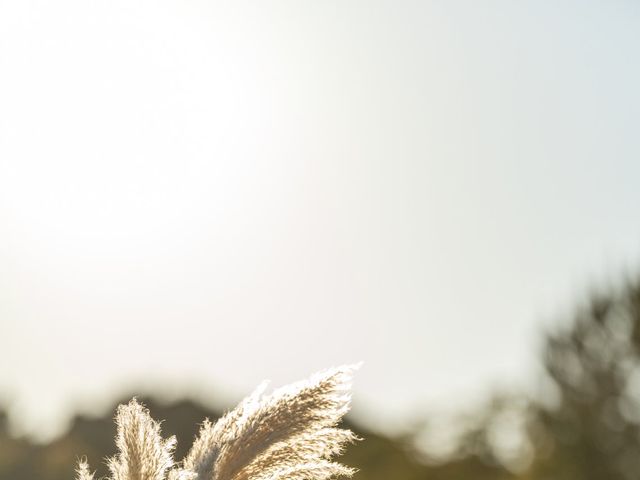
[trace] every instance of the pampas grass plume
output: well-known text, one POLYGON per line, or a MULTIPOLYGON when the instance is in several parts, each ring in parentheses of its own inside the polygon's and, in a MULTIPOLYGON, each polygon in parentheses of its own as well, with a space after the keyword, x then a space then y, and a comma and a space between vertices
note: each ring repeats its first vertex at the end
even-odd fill
MULTIPOLYGON (((173 458, 176 438, 162 439, 160 424, 151 418, 147 409, 134 399, 118 408, 115 419, 117 425, 116 444, 119 452, 107 461, 111 475, 108 480, 323 480, 341 476, 350 477, 355 471, 331 460, 333 456, 341 454, 345 445, 357 439, 351 431, 336 427, 350 407, 352 374, 359 365, 352 365, 335 368, 318 373, 306 380, 289 385, 266 395, 267 383, 262 384, 233 410, 227 413, 214 423, 205 420, 189 452, 183 461, 175 464, 173 458)), ((76 480, 94 480, 85 459, 81 459, 76 469, 76 480)))

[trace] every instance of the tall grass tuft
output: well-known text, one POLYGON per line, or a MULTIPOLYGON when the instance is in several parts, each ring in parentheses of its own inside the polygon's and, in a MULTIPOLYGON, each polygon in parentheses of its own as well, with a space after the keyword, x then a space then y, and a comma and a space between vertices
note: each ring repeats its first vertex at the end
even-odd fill
MULTIPOLYGON (((306 380, 283 387, 267 394, 267 382, 263 383, 234 409, 215 422, 205 419, 191 449, 184 460, 176 464, 173 458, 175 437, 163 440, 159 423, 151 418, 147 409, 133 398, 128 404, 119 406, 115 418, 117 426, 116 443, 119 452, 107 461, 111 475, 108 480, 323 480, 335 477, 353 475, 353 469, 332 461, 332 457, 341 454, 346 443, 357 439, 351 431, 336 427, 350 407, 351 396, 350 391, 352 375, 357 366, 343 366, 318 373, 306 380)), ((76 480, 94 480, 88 465, 83 458, 76 468, 76 480)))

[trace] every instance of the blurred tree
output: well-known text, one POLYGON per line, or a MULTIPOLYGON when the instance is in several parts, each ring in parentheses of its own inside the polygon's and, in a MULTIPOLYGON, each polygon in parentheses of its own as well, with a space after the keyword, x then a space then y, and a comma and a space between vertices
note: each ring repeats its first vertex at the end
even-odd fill
POLYGON ((618 292, 594 295, 586 306, 578 311, 571 324, 548 335, 544 347, 544 365, 550 381, 547 393, 536 405, 536 413, 530 429, 531 439, 537 449, 531 472, 534 478, 556 480, 627 480, 640 478, 640 282, 629 282, 618 292))
MULTIPOLYGON (((353 425, 347 425, 367 440, 348 447, 343 462, 359 469, 356 480, 463 480, 628 480, 640 478, 640 282, 628 282, 623 288, 592 296, 586 306, 579 308, 572 320, 544 337, 542 359, 545 370, 545 388, 535 400, 499 391, 471 412, 459 416, 445 427, 457 432, 446 455, 438 457, 416 447, 429 431, 431 423, 427 418, 426 427, 404 437, 390 438, 353 425)), ((39 445, 10 436, 5 415, 0 409, 0 480, 68 480, 72 478, 76 457, 85 454, 94 460, 113 454, 113 438, 115 430, 111 416, 117 401, 105 416, 96 418, 76 416, 68 433, 46 445, 39 445)), ((216 419, 220 414, 188 399, 168 405, 147 398, 143 399, 155 417, 167 419, 162 425, 164 435, 176 435, 178 439, 177 457, 182 457, 203 418, 216 419)), ((107 473, 103 463, 98 472, 99 476, 107 473)))

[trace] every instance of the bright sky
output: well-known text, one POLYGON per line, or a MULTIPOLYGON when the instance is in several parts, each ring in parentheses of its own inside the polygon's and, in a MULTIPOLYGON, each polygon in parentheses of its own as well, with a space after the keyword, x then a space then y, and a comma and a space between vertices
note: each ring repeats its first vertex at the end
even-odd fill
POLYGON ((0 1, 0 396, 13 403, 13 415, 21 431, 55 433, 76 405, 107 406, 117 392, 158 384, 172 391, 223 392, 227 400, 237 399, 265 377, 280 385, 331 365, 364 360, 356 382, 356 406, 382 427, 436 405, 460 403, 498 385, 524 385, 533 381, 539 329, 571 306, 586 286, 605 282, 639 264, 640 242, 640 3, 633 1, 363 1, 63 0, 57 1, 0 1))

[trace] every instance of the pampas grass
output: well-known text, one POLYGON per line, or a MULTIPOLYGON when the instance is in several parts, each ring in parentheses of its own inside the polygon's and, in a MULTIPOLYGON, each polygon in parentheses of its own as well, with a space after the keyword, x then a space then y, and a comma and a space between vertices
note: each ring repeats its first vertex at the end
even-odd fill
POLYGON ((76 480, 93 480, 94 476, 90 471, 86 459, 82 458, 78 462, 76 469, 76 480))
MULTIPOLYGON (((309 379, 286 386, 266 394, 267 384, 263 383, 233 410, 227 413, 216 422, 204 421, 190 451, 182 462, 174 463, 173 452, 176 442, 175 437, 162 439, 160 424, 151 418, 147 409, 133 398, 127 405, 119 405, 115 418, 117 426, 116 443, 119 452, 107 461, 111 475, 108 480, 323 480, 341 476, 349 477, 355 473, 353 469, 332 461, 333 456, 341 454, 345 444, 357 438, 348 430, 336 427, 350 406, 350 391, 352 375, 357 366, 344 366, 315 374, 309 379)), ((76 480, 94 480, 88 465, 83 458, 76 468, 76 480)))

